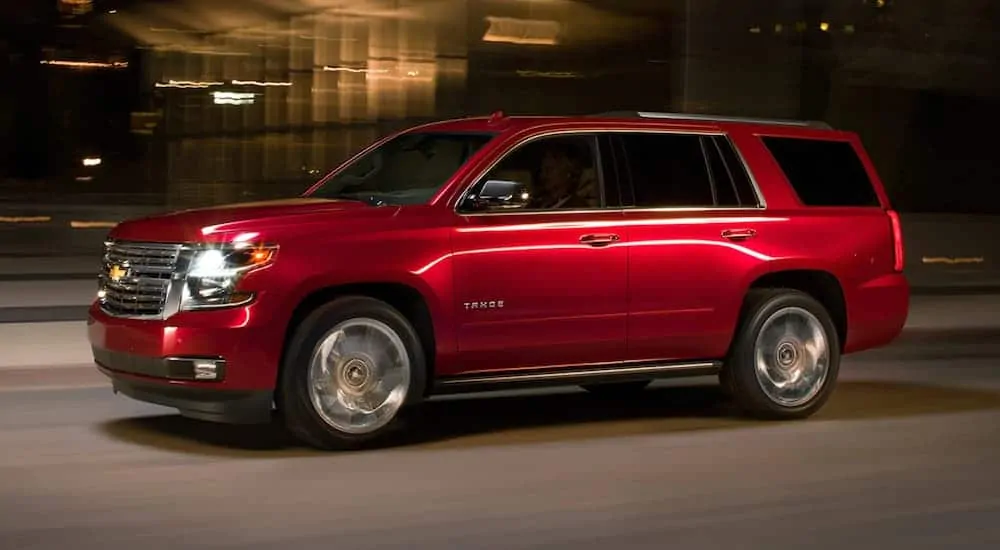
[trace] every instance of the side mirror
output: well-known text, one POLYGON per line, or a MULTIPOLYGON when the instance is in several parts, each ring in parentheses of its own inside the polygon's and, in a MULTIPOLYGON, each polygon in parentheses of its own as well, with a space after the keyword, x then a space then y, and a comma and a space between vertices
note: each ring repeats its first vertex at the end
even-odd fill
POLYGON ((526 207, 530 198, 530 194, 526 185, 518 182, 506 180, 488 180, 483 185, 480 190, 470 195, 467 201, 468 205, 474 210, 503 209, 514 209, 526 207))

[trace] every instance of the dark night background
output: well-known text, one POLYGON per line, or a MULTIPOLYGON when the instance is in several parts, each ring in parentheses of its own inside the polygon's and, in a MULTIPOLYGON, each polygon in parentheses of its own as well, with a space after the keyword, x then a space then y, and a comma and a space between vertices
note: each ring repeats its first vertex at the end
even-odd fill
POLYGON ((43 203, 88 199, 182 206, 292 194, 377 135, 413 121, 504 109, 508 113, 579 113, 637 109, 820 119, 861 134, 899 210, 908 212, 998 213, 994 143, 987 131, 1000 124, 1000 44, 995 31, 1000 4, 986 0, 941 3, 924 0, 713 0, 462 0, 326 2, 342 9, 323 8, 324 2, 189 0, 35 0, 0 3, 0 197, 8 201, 43 203), (215 105, 212 91, 255 94, 250 105, 215 105), (45 61, 91 63, 86 67, 50 64, 45 61), (83 166, 83 158, 101 158, 100 166, 83 166), (178 88, 176 82, 200 83, 178 88))

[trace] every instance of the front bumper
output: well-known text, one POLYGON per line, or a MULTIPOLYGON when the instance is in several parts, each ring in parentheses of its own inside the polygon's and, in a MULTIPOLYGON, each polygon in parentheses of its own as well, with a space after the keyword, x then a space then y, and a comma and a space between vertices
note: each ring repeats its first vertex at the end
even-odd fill
POLYGON ((238 308, 178 313, 165 320, 149 320, 112 317, 95 304, 89 309, 88 334, 95 363, 111 380, 115 390, 135 399, 179 409, 184 415, 207 420, 242 423, 267 421, 270 417, 285 328, 279 326, 255 304, 238 308))
MULTIPOLYGON (((273 408, 273 392, 264 390, 246 391, 164 384, 153 379, 128 375, 117 369, 127 365, 115 363, 109 366, 98 362, 98 369, 111 379, 114 391, 139 401, 175 408, 184 416, 196 419, 222 423, 243 424, 267 423, 271 419, 273 408)), ((126 359, 144 362, 149 359, 133 356, 115 355, 116 360, 126 359)))

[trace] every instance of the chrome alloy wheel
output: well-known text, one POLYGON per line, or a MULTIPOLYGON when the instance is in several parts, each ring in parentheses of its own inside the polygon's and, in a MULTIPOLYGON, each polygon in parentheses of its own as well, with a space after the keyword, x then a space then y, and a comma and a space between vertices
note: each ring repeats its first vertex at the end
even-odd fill
POLYGON ((755 342, 754 355, 756 379, 766 396, 775 403, 787 407, 796 407, 808 403, 821 391, 827 378, 830 366, 829 340, 819 319, 807 310, 799 307, 785 307, 772 314, 762 325, 755 342))
POLYGON ((317 413, 331 427, 348 434, 366 434, 376 431, 391 422, 403 404, 410 384, 411 363, 402 339, 385 323, 369 318, 353 318, 338 324, 321 339, 311 358, 308 379, 310 400, 317 413))

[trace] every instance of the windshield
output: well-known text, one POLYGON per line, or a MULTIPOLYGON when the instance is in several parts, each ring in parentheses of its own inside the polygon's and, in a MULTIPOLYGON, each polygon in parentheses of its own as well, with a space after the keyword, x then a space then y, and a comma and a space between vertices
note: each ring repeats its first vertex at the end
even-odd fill
POLYGON ((361 200, 377 205, 386 204, 390 205, 419 204, 426 203, 453 174, 476 152, 493 138, 495 134, 422 132, 403 134, 391 139, 358 159, 313 191, 309 196, 320 198, 361 200))

